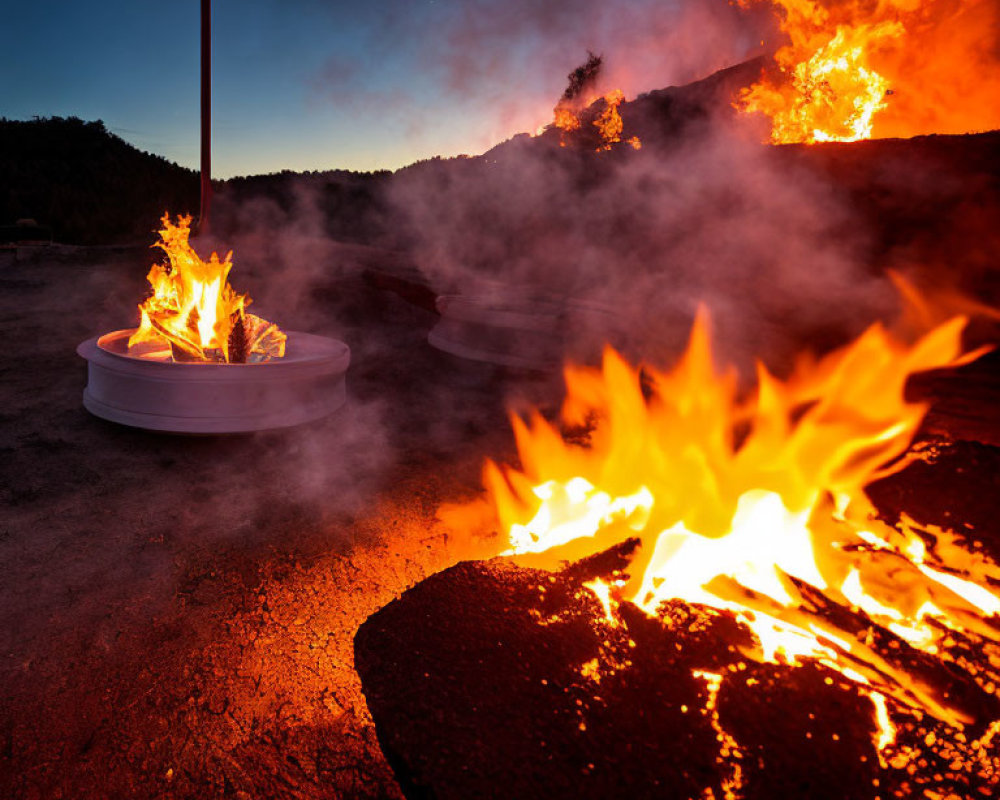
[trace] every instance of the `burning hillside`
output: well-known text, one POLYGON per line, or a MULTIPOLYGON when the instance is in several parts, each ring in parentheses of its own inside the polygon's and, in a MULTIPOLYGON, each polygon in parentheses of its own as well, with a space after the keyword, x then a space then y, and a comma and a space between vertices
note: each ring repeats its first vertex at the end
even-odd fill
POLYGON ((1000 7, 991 0, 886 0, 874 3, 851 0, 742 0, 744 5, 769 1, 774 7, 787 41, 775 54, 776 71, 740 93, 739 104, 744 111, 762 113, 771 119, 771 140, 776 143, 836 141, 982 131, 1000 128, 1000 32, 1000 7))
MULTIPOLYGON (((602 58, 590 52, 587 61, 569 74, 567 87, 554 109, 552 126, 560 131, 560 145, 564 147, 568 144, 567 134, 577 133, 579 138, 598 151, 607 151, 621 143, 624 124, 618 108, 624 100, 624 93, 618 88, 602 94, 597 89, 601 77, 602 58)), ((638 137, 632 136, 626 141, 633 149, 641 149, 641 143, 638 137)))

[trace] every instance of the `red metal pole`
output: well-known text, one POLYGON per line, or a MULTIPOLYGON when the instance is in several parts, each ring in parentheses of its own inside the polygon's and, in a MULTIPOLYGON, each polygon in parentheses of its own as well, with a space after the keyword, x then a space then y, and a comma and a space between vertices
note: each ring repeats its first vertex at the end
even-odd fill
POLYGON ((198 227, 199 233, 209 233, 209 217, 211 198, 211 0, 201 0, 201 191, 199 223, 198 227))

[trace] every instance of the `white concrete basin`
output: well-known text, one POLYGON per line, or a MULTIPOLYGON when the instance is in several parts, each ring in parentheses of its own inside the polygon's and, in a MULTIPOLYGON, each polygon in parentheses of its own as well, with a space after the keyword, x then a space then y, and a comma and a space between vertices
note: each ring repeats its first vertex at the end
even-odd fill
POLYGON ((252 364, 186 363, 139 358, 128 354, 127 341, 135 329, 126 329, 91 338, 79 345, 76 352, 88 361, 88 382, 83 394, 83 404, 93 415, 124 425, 151 430, 184 433, 239 433, 293 426, 317 420, 335 411, 346 399, 345 375, 350 361, 350 349, 342 341, 290 330, 284 358, 252 364))

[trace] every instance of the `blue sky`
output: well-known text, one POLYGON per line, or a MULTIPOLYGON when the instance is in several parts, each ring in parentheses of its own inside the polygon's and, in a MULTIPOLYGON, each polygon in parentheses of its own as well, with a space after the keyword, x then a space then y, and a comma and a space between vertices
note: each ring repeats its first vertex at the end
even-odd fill
MULTIPOLYGON (((424 157, 480 152, 520 131, 532 132, 546 122, 572 68, 585 60, 588 48, 605 55, 609 82, 630 95, 693 79, 752 54, 760 39, 760 17, 733 8, 724 0, 621 0, 604 4, 591 0, 371 0, 362 3, 333 0, 215 0, 213 4, 213 173, 218 177, 293 169, 393 169, 424 157)), ((15 119, 55 115, 104 120, 109 129, 136 146, 195 168, 199 157, 199 0, 72 2, 35 1, 6 7, 0 26, 0 115, 15 119)))

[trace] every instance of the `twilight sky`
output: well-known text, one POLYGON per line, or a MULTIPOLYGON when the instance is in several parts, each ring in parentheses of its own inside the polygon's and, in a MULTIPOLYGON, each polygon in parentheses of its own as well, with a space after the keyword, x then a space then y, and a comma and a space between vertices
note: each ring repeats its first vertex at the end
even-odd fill
MULTIPOLYGON (((572 69, 586 59, 588 49, 605 56, 606 88, 622 88, 627 96, 695 79, 757 53, 771 23, 766 5, 749 12, 721 0, 331 0, 213 0, 213 173, 217 178, 282 170, 397 168, 421 158, 478 153, 516 133, 545 125, 572 69)), ((33 0, 6 6, 0 28, 0 115, 13 119, 60 115, 103 120, 110 130, 136 146, 196 169, 199 156, 199 0, 166 3, 149 0, 33 0)))

